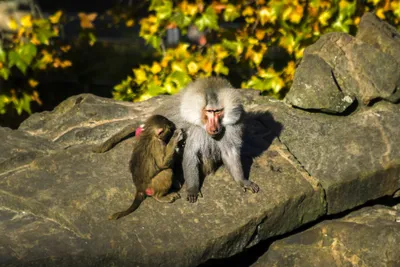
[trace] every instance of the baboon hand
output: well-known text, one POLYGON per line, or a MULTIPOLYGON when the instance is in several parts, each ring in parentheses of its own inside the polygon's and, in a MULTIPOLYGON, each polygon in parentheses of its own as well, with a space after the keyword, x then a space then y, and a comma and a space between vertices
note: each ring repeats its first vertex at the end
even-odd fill
POLYGON ((191 188, 187 189, 187 198, 185 199, 191 203, 192 203, 196 202, 199 196, 202 197, 203 197, 202 193, 196 188, 191 188))
POLYGON ((242 188, 243 186, 244 191, 249 190, 253 193, 258 193, 259 191, 259 186, 255 183, 248 180, 244 180, 241 184, 242 188))
POLYGON ((183 141, 184 133, 183 135, 183 130, 181 129, 177 129, 174 133, 173 138, 177 143, 181 141, 182 139, 183 141))

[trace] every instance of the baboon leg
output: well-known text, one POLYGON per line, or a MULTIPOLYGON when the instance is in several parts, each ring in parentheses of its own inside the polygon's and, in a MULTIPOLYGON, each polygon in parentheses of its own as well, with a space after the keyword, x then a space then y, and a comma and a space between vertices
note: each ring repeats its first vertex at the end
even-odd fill
POLYGON ((158 201, 161 202, 166 202, 170 203, 175 201, 175 200, 180 198, 179 194, 175 192, 168 194, 173 182, 172 183, 173 177, 173 173, 172 169, 166 169, 157 174, 156 176, 152 178, 151 184, 151 188, 155 191, 154 192, 153 198, 158 201))

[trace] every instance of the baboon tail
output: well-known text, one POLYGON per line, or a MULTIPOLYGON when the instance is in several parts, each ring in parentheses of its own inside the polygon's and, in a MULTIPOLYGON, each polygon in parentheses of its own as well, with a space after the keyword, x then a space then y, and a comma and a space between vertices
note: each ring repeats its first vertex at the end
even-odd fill
POLYGON ((134 124, 130 124, 128 125, 120 131, 107 140, 105 142, 95 146, 92 148, 92 152, 97 153, 103 153, 109 150, 114 147, 117 143, 128 137, 130 135, 134 133, 138 125, 136 123, 134 124))
POLYGON ((114 214, 109 217, 109 220, 116 220, 128 215, 129 214, 135 211, 140 205, 146 197, 144 193, 142 192, 138 192, 135 197, 132 204, 131 205, 127 210, 120 212, 118 212, 114 214))

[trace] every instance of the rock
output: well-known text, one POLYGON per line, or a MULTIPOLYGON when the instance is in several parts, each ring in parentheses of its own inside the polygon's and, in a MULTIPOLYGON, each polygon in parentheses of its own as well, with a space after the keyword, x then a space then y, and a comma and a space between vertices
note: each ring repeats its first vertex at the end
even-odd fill
POLYGON ((396 103, 400 100, 400 33, 392 26, 379 20, 373 13, 368 13, 362 17, 356 39, 345 33, 329 33, 324 35, 314 44, 306 48, 302 62, 296 71, 293 84, 285 99, 287 103, 299 108, 330 113, 343 113, 353 102, 355 97, 360 104, 369 105, 381 99, 396 103))
MULTIPOLYGON (((324 35, 314 44, 305 49, 304 55, 317 55, 327 62, 329 66, 333 69, 333 73, 338 85, 344 94, 354 96, 362 103, 366 105, 377 99, 384 99, 392 102, 396 102, 400 99, 400 95, 394 94, 400 85, 400 64, 391 56, 372 46, 345 33, 329 33, 324 35)), ((309 75, 314 76, 311 72, 309 75)))
POLYGON ((279 138, 287 147, 309 174, 320 182, 325 191, 328 205, 328 214, 335 214, 362 204, 369 200, 392 194, 400 187, 400 149, 399 123, 400 119, 400 106, 386 102, 380 102, 369 108, 363 109, 349 116, 336 116, 320 113, 312 113, 290 108, 278 101, 270 101, 263 105, 255 105, 250 111, 270 112, 276 121, 284 126, 279 138))
POLYGON ((378 206, 364 208, 348 215, 341 219, 324 221, 305 231, 274 242, 265 254, 257 260, 253 267, 260 266, 294 266, 298 267, 303 266, 362 266, 369 267, 382 266, 400 266, 400 248, 398 245, 400 241, 400 223, 395 220, 400 216, 400 212, 394 208, 376 205, 378 206))
POLYGON ((36 136, 40 136, 45 138, 66 148, 71 146, 83 144, 98 144, 103 142, 113 135, 122 127, 131 123, 137 123, 138 127, 147 118, 160 103, 161 97, 156 97, 151 99, 145 104, 142 102, 133 104, 128 102, 117 101, 88 94, 83 94, 68 98, 55 108, 54 111, 49 112, 35 113, 22 123, 19 129, 36 136))
POLYGON ((341 90, 336 83, 332 68, 322 59, 318 56, 310 54, 304 56, 300 65, 296 70, 294 80, 291 89, 285 97, 286 102, 296 107, 309 110, 318 110, 329 113, 342 113, 353 103, 354 97, 350 95, 345 95, 341 90))
MULTIPOLYGON (((80 95, 68 99, 53 111, 32 116, 16 131, 6 130, 0 147, 8 161, 0 170, 0 249, 0 265, 62 266, 85 265, 195 266, 212 258, 228 257, 256 244, 261 240, 289 232, 322 216, 326 211, 323 189, 316 179, 309 175, 276 137, 282 126, 266 113, 250 114, 246 121, 245 145, 243 151, 246 174, 261 187, 261 192, 254 194, 242 192, 224 168, 219 169, 216 174, 205 179, 202 189, 203 197, 193 205, 182 199, 170 204, 147 199, 136 212, 118 221, 108 221, 107 217, 114 212, 127 208, 131 202, 134 188, 128 169, 128 163, 134 139, 129 137, 104 154, 91 153, 91 147, 109 135, 108 130, 115 132, 124 126, 122 122, 137 122, 149 114, 151 109, 168 96, 162 96, 157 99, 134 104, 108 100, 90 95, 80 95), (16 139, 28 139, 23 145, 25 150, 34 151, 38 145, 33 140, 40 140, 42 148, 34 158, 11 157, 18 146, 16 139)), ((245 90, 244 95, 250 106, 253 101, 251 91, 245 90)))
POLYGON ((371 13, 366 13, 361 19, 359 24, 359 28, 357 32, 356 38, 377 48, 387 54, 390 55, 400 64, 400 33, 396 29, 396 28, 386 22, 380 20, 375 14, 371 13))

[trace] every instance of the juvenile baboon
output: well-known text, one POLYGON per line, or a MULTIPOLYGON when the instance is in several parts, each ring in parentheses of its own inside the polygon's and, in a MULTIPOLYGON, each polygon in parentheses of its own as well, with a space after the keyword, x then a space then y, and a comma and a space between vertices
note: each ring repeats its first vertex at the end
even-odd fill
POLYGON ((129 165, 132 176, 133 182, 136 188, 136 193, 132 205, 125 211, 116 213, 110 216, 109 219, 118 219, 131 213, 137 209, 146 196, 150 196, 161 202, 172 202, 181 197, 177 192, 168 193, 173 182, 173 172, 172 167, 174 158, 175 150, 179 142, 184 137, 181 129, 176 130, 174 123, 160 115, 153 115, 145 122, 144 129, 141 133, 137 143, 134 147, 129 165))

